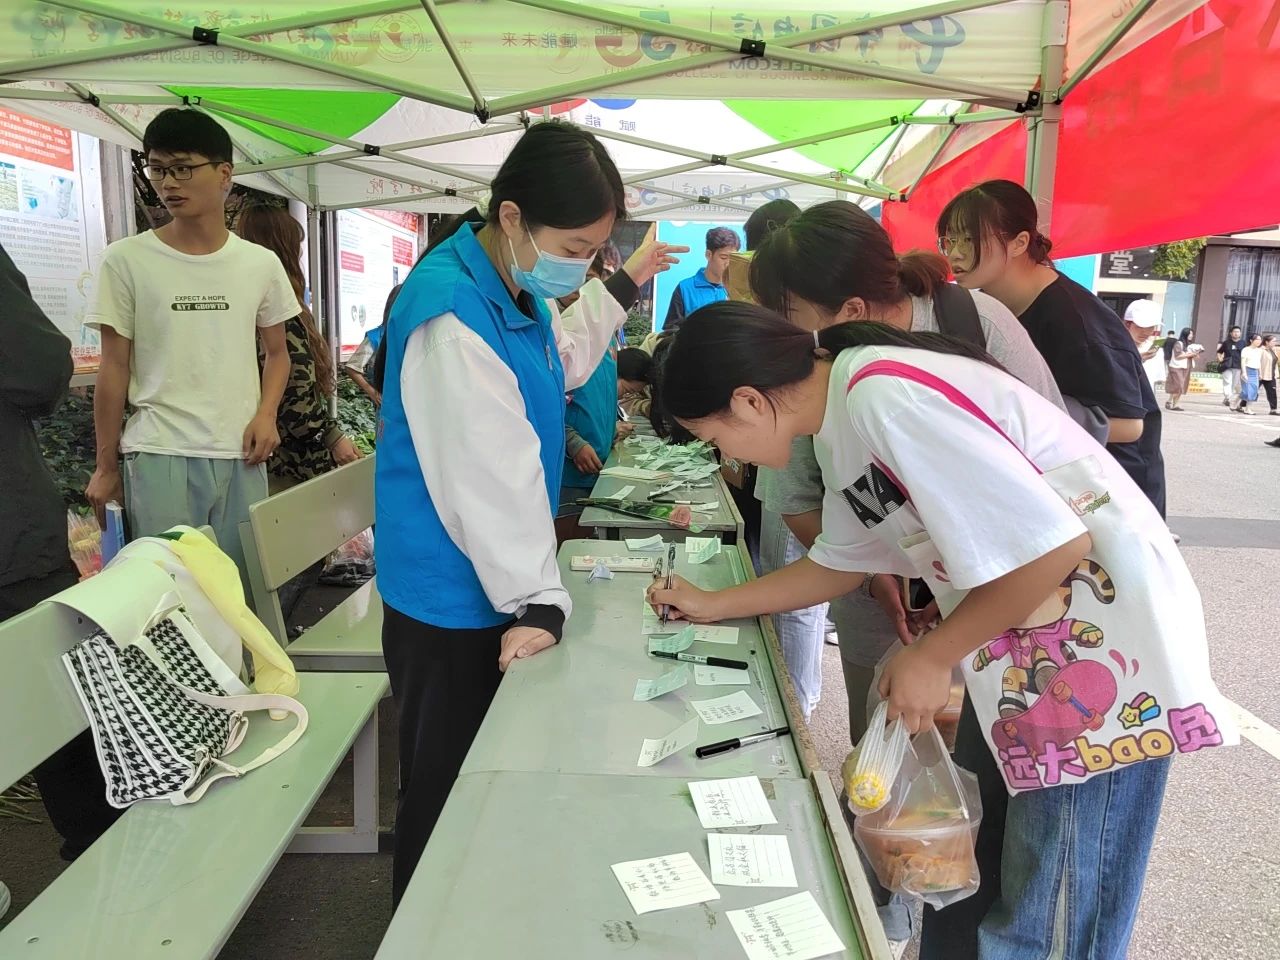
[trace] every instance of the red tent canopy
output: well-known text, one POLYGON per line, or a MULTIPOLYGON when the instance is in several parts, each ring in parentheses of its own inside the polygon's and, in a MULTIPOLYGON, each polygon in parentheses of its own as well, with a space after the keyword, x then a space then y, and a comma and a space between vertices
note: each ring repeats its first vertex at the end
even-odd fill
MULTIPOLYGON (((1063 107, 1051 237, 1056 255, 1071 256, 1280 224, 1280 50, 1280 0, 1213 0, 1087 79, 1066 97, 1063 107)), ((936 215, 955 193, 990 177, 1023 181, 1027 136, 1019 121, 929 174, 906 203, 885 203, 882 216, 900 249, 934 245, 936 215)))

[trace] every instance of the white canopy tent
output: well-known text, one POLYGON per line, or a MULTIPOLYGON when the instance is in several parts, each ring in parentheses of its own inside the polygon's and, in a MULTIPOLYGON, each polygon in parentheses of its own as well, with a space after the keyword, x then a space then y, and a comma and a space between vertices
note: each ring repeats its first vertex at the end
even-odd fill
MULTIPOLYGON (((9 0, 0 31, 0 103, 136 149, 149 117, 168 106, 186 105, 209 112, 227 128, 238 151, 238 180, 303 202, 311 212, 311 236, 317 236, 321 215, 348 208, 386 206, 418 211, 459 212, 471 206, 524 125, 554 116, 587 126, 606 141, 630 188, 629 206, 638 217, 721 220, 744 219, 763 199, 786 194, 802 204, 838 195, 873 202, 902 202, 930 169, 1011 122, 1027 122, 1033 132, 1027 178, 1049 221, 1060 97, 1085 76, 1199 6, 1205 0, 1134 0, 1125 12, 1099 0, 953 0, 917 5, 906 0, 839 1, 817 10, 777 0, 747 0, 719 9, 701 0, 672 0, 660 8, 567 0, 383 0, 345 4, 328 0, 256 0, 221 12, 168 0, 9 0)), ((319 247, 312 243, 312 273, 319 275, 319 247)))

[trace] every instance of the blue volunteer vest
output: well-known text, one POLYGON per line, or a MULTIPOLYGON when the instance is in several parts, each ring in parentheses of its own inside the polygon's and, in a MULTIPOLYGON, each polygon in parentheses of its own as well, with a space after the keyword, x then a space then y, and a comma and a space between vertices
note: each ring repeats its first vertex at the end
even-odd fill
MULTIPOLYGON (((386 328, 386 369, 377 448, 376 483, 377 534, 375 541, 379 592, 392 608, 421 622, 444 628, 469 629, 497 626, 511 617, 493 609, 471 562, 446 532, 425 482, 403 408, 400 381, 405 345, 418 325, 450 312, 486 343, 515 376, 529 420, 538 438, 549 504, 557 504, 564 457, 564 376, 546 306, 535 299, 536 320, 520 311, 478 241, 472 224, 466 224, 434 250, 413 269, 392 309, 386 328)), ((447 417, 469 418, 467 396, 438 396, 432 400, 444 406, 447 417)), ((503 449, 484 450, 494 470, 503 470, 503 449)), ((488 504, 487 509, 505 512, 523 509, 521 503, 488 504)))
POLYGON ((678 285, 682 297, 686 318, 699 308, 727 299, 727 289, 722 285, 713 283, 706 278, 706 270, 702 267, 693 276, 686 279, 678 285))
MULTIPOLYGON (((602 461, 607 459, 615 436, 618 414, 617 379, 617 360, 607 350, 595 371, 585 384, 574 392, 566 413, 566 424, 575 429, 591 446, 602 461)), ((564 485, 591 489, 597 480, 596 474, 583 474, 566 455, 564 466, 564 485)))

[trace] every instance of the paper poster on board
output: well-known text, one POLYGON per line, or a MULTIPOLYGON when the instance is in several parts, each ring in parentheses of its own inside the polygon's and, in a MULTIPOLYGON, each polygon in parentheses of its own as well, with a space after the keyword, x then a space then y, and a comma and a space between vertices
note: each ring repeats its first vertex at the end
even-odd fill
POLYGON ((98 334, 83 327, 96 269, 106 245, 97 146, 97 140, 43 120, 0 107, 0 243, 26 277, 33 296, 56 326, 71 339, 77 370, 94 369, 101 358, 98 334))
POLYGON ((401 211, 351 210, 338 213, 339 309, 340 343, 344 355, 354 351, 369 332, 381 324, 384 306, 392 289, 407 277, 417 258, 419 215, 401 211))

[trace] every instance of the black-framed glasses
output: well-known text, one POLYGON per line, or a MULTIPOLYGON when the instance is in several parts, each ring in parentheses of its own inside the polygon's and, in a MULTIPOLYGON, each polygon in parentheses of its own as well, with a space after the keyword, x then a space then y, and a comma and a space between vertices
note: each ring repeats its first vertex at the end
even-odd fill
POLYGON ((147 164, 144 168, 145 175, 149 181, 157 183, 162 182, 167 175, 171 175, 176 181, 190 180, 195 169, 206 166, 217 165, 223 161, 207 161, 202 163, 178 163, 166 165, 147 164))
POLYGON ((945 256, 950 255, 953 251, 960 256, 968 256, 972 254, 974 249, 973 238, 968 236, 943 236, 938 238, 938 249, 945 256))

